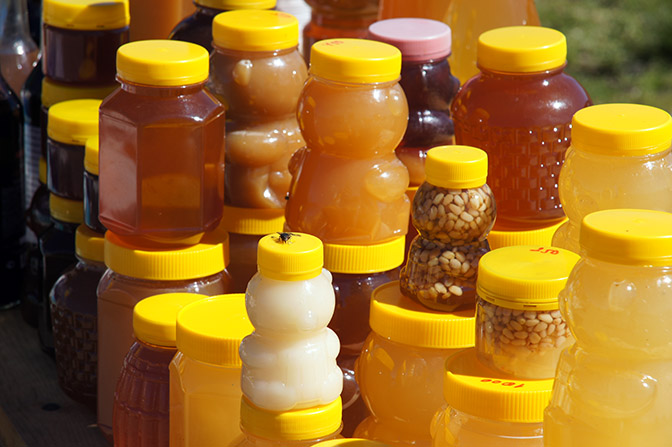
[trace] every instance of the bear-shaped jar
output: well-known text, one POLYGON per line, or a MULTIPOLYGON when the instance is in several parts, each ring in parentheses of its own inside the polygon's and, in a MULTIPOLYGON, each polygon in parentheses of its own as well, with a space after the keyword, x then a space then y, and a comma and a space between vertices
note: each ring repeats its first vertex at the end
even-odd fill
POLYGON ((398 82, 401 66, 401 55, 398 49, 385 43, 356 39, 331 39, 318 42, 312 47, 310 76, 299 98, 297 117, 307 147, 296 152, 292 158, 289 167, 292 179, 286 210, 287 227, 293 231, 306 232, 317 236, 326 243, 337 244, 367 245, 387 241, 406 234, 410 204, 405 192, 409 184, 408 170, 395 155, 395 149, 405 133, 408 117, 408 105, 403 91, 398 82))
POLYGON ((246 307, 249 318, 255 329, 253 333, 245 338, 240 345, 240 356, 243 364, 241 386, 244 395, 257 407, 273 411, 286 411, 328 404, 339 398, 343 385, 343 375, 335 360, 341 347, 339 340, 333 331, 327 327, 335 309, 335 299, 331 273, 323 268, 323 245, 319 239, 308 234, 292 233, 279 233, 266 236, 259 241, 257 259, 259 271, 251 280, 246 291, 246 307))
POLYGON ((227 106, 225 189, 225 204, 242 208, 284 208, 291 179, 288 169, 288 163, 292 154, 304 144, 296 118, 297 102, 307 76, 306 64, 298 51, 299 28, 298 21, 294 16, 282 12, 263 10, 234 10, 217 15, 213 23, 213 37, 214 49, 211 56, 211 75, 207 85, 210 91, 227 106))

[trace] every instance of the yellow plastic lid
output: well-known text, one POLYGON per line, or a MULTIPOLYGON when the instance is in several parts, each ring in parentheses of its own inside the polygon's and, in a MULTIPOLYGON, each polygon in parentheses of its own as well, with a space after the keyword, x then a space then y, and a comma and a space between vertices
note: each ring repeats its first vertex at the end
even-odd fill
POLYGON ((557 68, 563 66, 566 62, 567 48, 565 36, 561 32, 549 28, 534 26, 512 26, 494 29, 481 34, 478 40, 477 49, 477 65, 485 69, 502 72, 521 73, 540 72, 557 68))
POLYGON ((296 47, 299 41, 299 24, 297 19, 292 15, 284 12, 255 9, 237 10, 220 13, 215 18, 212 25, 213 42, 217 47, 241 51, 256 51, 260 52, 286 49, 296 47))
POLYGON ((122 80, 145 85, 168 87, 195 84, 206 81, 209 73, 209 55, 207 50, 199 45, 187 42, 168 40, 144 40, 127 43, 118 48, 116 59, 117 74, 122 80))
POLYGON ((257 259, 258 269, 261 274, 271 279, 287 281, 298 281, 311 279, 320 275, 324 264, 324 249, 321 240, 314 236, 304 233, 290 233, 282 232, 267 235, 260 239, 257 252, 257 259))
POLYGON ((148 297, 140 301, 134 306, 133 313, 133 329, 136 338, 144 342, 159 346, 172 347, 176 347, 176 323, 178 314, 185 306, 208 297, 206 295, 191 293, 166 293, 148 297))
POLYGON ((634 104, 603 104, 584 108, 576 112, 572 119, 572 127, 571 144, 579 150, 600 154, 618 156, 638 156, 657 153, 669 149, 672 144, 672 117, 664 110, 649 106, 634 104))
POLYGON ((271 9, 276 7, 276 0, 193 0, 198 5, 214 9, 225 10, 250 9, 271 9))
POLYGON ((212 275, 223 271, 228 260, 225 256, 225 245, 228 246, 228 234, 219 228, 211 232, 205 233, 201 238, 200 243, 184 247, 172 247, 159 244, 146 247, 137 246, 130 241, 107 230, 105 236, 105 263, 110 269, 119 274, 131 277, 152 280, 183 280, 200 278, 212 275))
POLYGON ((62 222, 73 223, 83 223, 83 201, 73 200, 63 198, 52 193, 49 193, 49 208, 51 217, 62 222))
POLYGON ((432 148, 427 153, 425 164, 425 180, 434 186, 454 189, 475 188, 485 185, 488 171, 488 159, 486 151, 473 147, 458 145, 447 145, 432 148))
POLYGON ((667 266, 672 265, 672 213, 650 210, 624 209, 614 209, 595 212, 585 216, 581 224, 579 241, 585 256, 616 264, 643 266, 667 266))
POLYGON ((324 256, 325 268, 333 273, 355 274, 374 273, 383 272, 395 269, 403 263, 405 248, 405 236, 401 236, 389 241, 378 244, 366 245, 352 245, 324 244, 324 256))
POLYGON ((48 108, 57 103, 77 99, 103 99, 115 90, 119 86, 116 82, 110 85, 101 87, 71 86, 59 84, 51 81, 45 77, 42 82, 41 101, 43 107, 48 108))
POLYGON ((450 313, 442 312, 429 309, 402 294, 399 287, 399 281, 394 281, 380 286, 375 289, 372 295, 370 310, 370 328, 379 335, 395 342, 418 347, 446 349, 456 349, 474 346, 475 340, 475 309, 462 310, 450 313))
POLYGON ((311 48, 310 65, 310 74, 326 79, 341 82, 369 84, 394 81, 399 78, 401 70, 401 53, 396 47, 382 42, 360 39, 340 38, 342 39, 328 39, 316 42, 311 48))
POLYGON ((39 182, 46 185, 47 183, 47 163, 46 158, 41 156, 39 160, 39 182))
POLYGON ((95 175, 99 175, 99 136, 97 135, 87 139, 85 145, 84 169, 90 173, 95 175))
POLYGON ((491 249, 492 250, 503 247, 521 245, 551 246, 553 236, 559 227, 569 219, 565 218, 557 224, 534 229, 522 230, 510 229, 495 222, 494 228, 488 234, 487 239, 491 249))
POLYGON ((185 355, 201 362, 230 367, 242 367, 242 362, 239 355, 239 347, 242 339, 253 332, 254 328, 249 320, 245 305, 245 294, 239 293, 215 296, 186 306, 177 316, 177 348, 185 355))
POLYGON ((43 0, 43 24, 61 28, 79 30, 98 30, 117 29, 127 27, 130 22, 129 4, 127 0, 43 0))
POLYGON ((444 379, 444 396, 448 405, 455 409, 468 414, 486 419, 505 422, 536 423, 542 422, 544 410, 550 401, 553 384, 553 379, 531 380, 512 379, 500 373, 483 366, 477 359, 476 348, 469 348, 452 355, 446 362, 446 375, 444 379))
POLYGON ((340 439, 336 439, 324 441, 314 444, 313 443, 313 447, 390 447, 390 444, 386 444, 381 442, 367 439, 357 438, 342 438, 340 439))
POLYGON ((102 101, 97 99, 77 99, 57 103, 49 108, 48 115, 47 133, 49 138, 56 141, 67 144, 80 146, 84 146, 87 139, 98 134, 99 108, 102 101))
POLYGON ((340 397, 332 403, 322 406, 283 412, 273 412, 256 407, 243 396, 241 403, 240 417, 242 429, 257 436, 271 440, 292 441, 297 441, 319 439, 339 431, 342 419, 342 405, 340 397))
POLYGON ((277 209, 273 208, 260 209, 250 208, 241 208, 224 205, 223 209, 221 225, 230 233, 250 235, 266 235, 270 233, 283 231, 285 220, 285 213, 284 208, 277 209))
POLYGON ((92 230, 85 225, 81 225, 76 229, 75 242, 75 248, 77 256, 89 260, 101 263, 104 263, 104 234, 98 233, 92 230))
POLYGON ((490 251, 481 257, 478 264, 477 293, 479 297, 497 306, 520 310, 553 310, 558 309, 558 294, 564 287, 571 271, 580 258, 577 254, 565 249, 546 246, 509 246, 490 251))

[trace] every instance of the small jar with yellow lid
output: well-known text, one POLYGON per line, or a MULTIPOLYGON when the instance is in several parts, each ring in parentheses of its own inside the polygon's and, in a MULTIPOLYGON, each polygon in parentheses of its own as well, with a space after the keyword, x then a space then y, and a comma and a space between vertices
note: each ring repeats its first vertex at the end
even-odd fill
POLYGON ((430 424, 436 410, 443 404, 442 387, 446 358, 463 348, 474 346, 474 309, 448 313, 428 309, 400 293, 398 282, 392 282, 376 289, 371 299, 370 323, 372 330, 365 343, 355 369, 356 376, 363 398, 372 414, 357 427, 353 436, 397 444, 427 446, 431 443, 430 424))
POLYGON ((88 227, 97 232, 104 233, 106 229, 99 220, 99 140, 97 135, 94 137, 88 138, 85 143, 84 172, 83 192, 84 198, 84 222, 88 227))
POLYGON ((170 445, 176 447, 196 446, 227 447, 233 439, 240 435, 240 402, 242 395, 240 381, 242 365, 238 351, 241 340, 254 330, 247 316, 244 293, 215 296, 190 305, 178 314, 177 325, 177 352, 170 365, 170 445))
POLYGON ((554 377, 558 360, 562 351, 573 344, 574 339, 559 309, 558 295, 565 285, 571 271, 580 257, 571 251, 552 247, 522 246, 511 246, 497 249, 486 254, 480 259, 477 285, 476 344, 479 359, 486 365, 517 378, 526 379, 545 379, 554 377))
POLYGON ((64 272, 51 289, 50 296, 51 313, 58 384, 69 397, 84 404, 94 412, 96 408, 97 364, 97 312, 96 289, 105 269, 103 248, 104 244, 104 236, 93 231, 84 225, 80 225, 77 229, 75 237, 75 250, 78 263, 64 272))
POLYGON ((553 384, 553 379, 529 380, 513 378, 486 367, 478 361, 475 347, 456 353, 446 361, 443 391, 446 405, 436 413, 431 425, 432 447, 456 447, 460 446, 479 447, 544 447, 544 429, 543 425, 544 409, 550 400, 553 384))
POLYGON ((163 244, 139 245, 134 241, 122 237, 108 230, 105 235, 105 263, 108 268, 98 286, 98 353, 98 425, 106 436, 110 437, 112 432, 112 415, 114 391, 124 357, 133 342, 133 307, 143 298, 162 293, 198 293, 210 296, 226 293, 230 291, 230 277, 226 269, 228 261, 228 235, 222 230, 206 233, 197 244, 189 246, 167 246, 163 244))
POLYGON ((42 256, 41 288, 42 292, 40 299, 40 313, 38 321, 38 332, 40 344, 43 350, 52 355, 54 351, 54 345, 49 294, 54 284, 66 270, 76 264, 77 260, 75 254, 75 242, 77 229, 83 221, 83 201, 71 200, 49 193, 49 209, 52 225, 39 237, 39 245, 42 256))
POLYGON ((284 209, 291 178, 288 168, 289 159, 295 151, 305 145, 296 117, 297 102, 307 76, 306 64, 298 51, 299 25, 296 17, 283 12, 247 9, 225 12, 217 15, 212 25, 212 36, 214 47, 211 57, 211 72, 207 87, 227 108, 226 160, 225 177, 225 204, 234 207, 261 209, 284 209))
POLYGON ((225 120, 223 105, 204 89, 209 71, 209 55, 205 49, 192 43, 166 40, 148 40, 128 43, 117 50, 117 78, 122 86, 104 100, 100 108, 100 221, 109 229, 122 236, 136 236, 169 244, 189 245, 197 242, 204 232, 213 231, 221 219, 224 194, 224 150, 225 120))
POLYGON ((216 16, 223 12, 242 9, 251 10, 266 10, 275 8, 276 4, 276 0, 194 0, 194 5, 197 10, 187 17, 186 17, 173 28, 169 35, 169 39, 191 42, 202 46, 210 52, 213 50, 212 43, 212 35, 213 21, 216 16))
POLYGON ((340 438, 342 405, 340 397, 328 404, 295 410, 274 412, 257 407, 244 396, 240 403, 240 427, 243 434, 231 442, 230 447, 257 447, 261 446, 270 447, 308 447, 323 441, 340 438))
POLYGON ((488 158, 485 152, 477 148, 466 146, 440 146, 428 150, 425 165, 425 181, 416 192, 412 207, 412 221, 419 234, 412 243, 406 264, 401 273, 400 285, 404 294, 433 309, 449 311, 474 304, 478 264, 480 257, 490 249, 486 238, 496 219, 496 207, 492 192, 486 182, 488 170, 488 158))
POLYGON ((295 153, 290 162, 289 168, 293 178, 286 207, 287 229, 313 234, 330 244, 355 245, 369 245, 387 242, 407 234, 410 203, 405 193, 409 183, 408 169, 396 156, 395 151, 406 130, 408 118, 408 104, 399 82, 401 67, 401 52, 393 46, 381 42, 345 38, 324 40, 312 45, 310 75, 299 98, 297 114, 301 131, 307 145, 295 153))
POLYGON ((45 75, 53 81, 66 84, 89 85, 109 85, 114 83, 115 74, 114 59, 117 48, 129 41, 129 27, 130 19, 128 0, 45 0, 42 8, 43 26, 43 67, 45 75))
POLYGON ((50 192, 71 200, 83 200, 85 144, 88 139, 98 135, 98 113, 101 100, 93 99, 77 99, 58 103, 49 108, 47 150, 47 179, 50 192))
POLYGON ((165 444, 169 435, 169 365, 176 352, 176 322, 179 311, 190 304, 208 297, 195 293, 167 293, 151 296, 142 300, 135 305, 133 311, 133 327, 135 340, 124 359, 114 395, 113 418, 113 435, 115 444, 130 447, 165 444))
POLYGON ((581 258, 574 268, 560 297, 560 308, 576 339, 575 344, 561 355, 558 364, 553 395, 544 417, 545 447, 556 447, 572 445, 577 447, 618 445, 623 447, 666 446, 672 437, 672 338, 670 323, 672 319, 671 291, 672 277, 672 213, 653 210, 631 209, 612 209, 594 212, 583 218, 580 229, 581 258))
POLYGON ((602 104, 580 110, 572 117, 572 140, 558 179, 559 197, 569 221, 557 230, 553 237, 553 245, 579 253, 579 229, 582 219, 591 212, 609 209, 629 208, 648 209, 672 212, 672 178, 669 174, 672 169, 672 117, 664 110, 649 106, 634 104, 602 104))

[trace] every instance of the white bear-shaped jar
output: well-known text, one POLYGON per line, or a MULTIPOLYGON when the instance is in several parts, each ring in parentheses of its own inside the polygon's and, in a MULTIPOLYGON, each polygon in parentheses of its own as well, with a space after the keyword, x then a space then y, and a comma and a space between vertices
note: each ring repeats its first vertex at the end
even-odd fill
POLYGON ((331 274, 323 268, 323 245, 319 239, 308 234, 298 233, 277 233, 263 237, 259 243, 257 256, 258 272, 249 283, 246 292, 246 306, 249 318, 255 328, 254 332, 243 340, 240 347, 240 355, 243 364, 241 385, 243 393, 254 405, 267 410, 282 411, 313 407, 330 403, 339 398, 343 385, 343 375, 336 362, 340 347, 339 339, 333 331, 327 327, 335 309, 335 299, 331 274))

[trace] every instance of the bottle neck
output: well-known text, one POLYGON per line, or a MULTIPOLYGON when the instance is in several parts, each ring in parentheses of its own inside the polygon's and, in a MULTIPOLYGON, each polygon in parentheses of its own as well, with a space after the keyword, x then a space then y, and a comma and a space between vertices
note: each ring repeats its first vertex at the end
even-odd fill
MULTIPOLYGON (((27 5, 26 0, 3 0, 3 4, 0 8, 0 48, 11 45, 15 47, 14 43, 18 41, 29 42, 28 47, 37 48, 30 35, 27 5)), ((22 50, 14 47, 13 52, 28 52, 32 50, 22 50)))
POLYGON ((478 68, 481 72, 481 76, 486 78, 501 79, 512 79, 524 77, 529 79, 538 78, 545 78, 551 76, 557 75, 562 73, 566 64, 561 65, 561 66, 548 70, 537 72, 502 72, 481 67, 478 68))
POLYGON ((145 96, 160 97, 174 97, 196 93, 204 88, 205 80, 200 83, 181 86, 172 86, 168 87, 137 84, 123 79, 117 76, 117 81, 121 82, 121 89, 129 93, 145 96))

